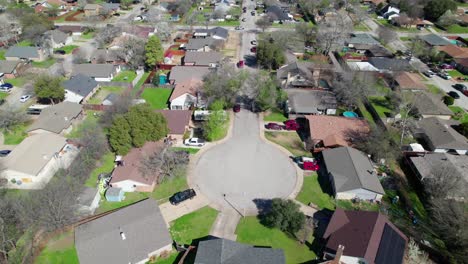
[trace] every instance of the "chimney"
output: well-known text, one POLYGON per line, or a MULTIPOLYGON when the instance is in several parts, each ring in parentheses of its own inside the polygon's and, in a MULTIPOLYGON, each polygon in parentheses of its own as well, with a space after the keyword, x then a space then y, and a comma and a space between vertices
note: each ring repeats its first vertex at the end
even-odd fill
POLYGON ((333 262, 335 264, 339 264, 340 262, 341 256, 342 258, 343 252, 345 247, 343 245, 339 245, 334 259, 333 262))

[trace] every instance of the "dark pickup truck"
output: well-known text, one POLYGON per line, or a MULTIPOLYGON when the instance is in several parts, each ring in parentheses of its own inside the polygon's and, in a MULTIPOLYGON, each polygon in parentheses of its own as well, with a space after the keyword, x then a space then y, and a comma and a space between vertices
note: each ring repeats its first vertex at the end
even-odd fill
POLYGON ((183 191, 175 193, 174 195, 169 198, 170 203, 173 205, 177 205, 182 202, 186 200, 191 199, 196 196, 196 192, 192 189, 188 189, 183 191))

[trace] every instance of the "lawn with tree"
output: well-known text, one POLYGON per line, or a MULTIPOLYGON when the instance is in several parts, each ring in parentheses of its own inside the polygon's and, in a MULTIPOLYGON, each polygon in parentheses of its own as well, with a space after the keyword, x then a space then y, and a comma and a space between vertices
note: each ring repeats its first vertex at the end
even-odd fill
POLYGON ((274 70, 278 69, 282 65, 283 65, 285 61, 285 57, 283 48, 271 40, 259 40, 257 47, 256 56, 259 64, 265 69, 274 70))
POLYGON ((204 126, 204 135, 207 141, 216 141, 221 139, 226 136, 229 124, 229 117, 225 110, 224 112, 225 103, 219 100, 212 103, 209 108, 211 112, 209 116, 207 121, 205 121, 204 126))
POLYGON ((156 65, 159 62, 163 61, 164 51, 163 47, 162 47, 160 39, 156 36, 152 35, 148 40, 148 41, 145 46, 145 61, 148 68, 153 69, 156 65))
POLYGON ((47 102, 51 104, 55 104, 60 102, 64 100, 65 96, 65 92, 64 88, 62 84, 62 79, 60 78, 47 75, 40 75, 36 80, 34 84, 34 91, 39 101, 47 102))

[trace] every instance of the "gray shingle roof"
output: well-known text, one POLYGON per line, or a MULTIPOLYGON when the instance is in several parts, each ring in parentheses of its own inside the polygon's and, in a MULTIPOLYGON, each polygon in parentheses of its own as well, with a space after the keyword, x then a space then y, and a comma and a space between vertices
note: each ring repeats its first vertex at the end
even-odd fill
POLYGON ((189 41, 186 45, 186 49, 189 50, 196 50, 201 49, 207 46, 210 46, 215 43, 216 39, 215 39, 211 37, 206 37, 208 38, 195 38, 189 39, 189 41))
POLYGON ((7 74, 12 73, 17 66, 20 62, 18 61, 8 61, 0 60, 0 73, 5 73, 7 74))
POLYGON ((381 194, 384 194, 384 190, 379 181, 371 163, 367 156, 363 153, 356 149, 348 147, 340 147, 333 149, 329 149, 322 152, 327 171, 332 174, 336 192, 345 192, 361 188, 381 194))
POLYGON ((223 55, 219 52, 214 51, 206 52, 192 52, 188 51, 185 55, 184 60, 185 63, 194 63, 197 65, 205 66, 209 66, 212 63, 219 63, 222 59, 223 55))
POLYGON ((106 263, 121 264, 136 263, 148 258, 148 254, 164 247, 172 243, 167 227, 156 201, 152 199, 146 199, 109 214, 80 225, 75 228, 75 243, 80 263, 83 264, 106 263), (122 239, 121 233, 126 237, 122 239))
POLYGON ((84 97, 86 97, 98 84, 94 79, 88 76, 81 74, 77 74, 70 79, 64 82, 63 85, 65 89, 72 92, 80 95, 84 97))
POLYGON ((38 129, 42 129, 48 131, 59 134, 65 129, 69 127, 74 119, 82 112, 82 106, 79 104, 65 101, 61 103, 48 107, 42 110, 40 115, 38 119, 26 130, 29 132, 38 129))
POLYGON ((57 29, 47 32, 49 33, 52 39, 55 43, 65 43, 69 35, 57 29))
POLYGON ((286 12, 278 6, 276 5, 271 5, 273 6, 268 6, 264 12, 271 16, 274 20, 286 21, 291 19, 288 15, 288 13, 286 12))
POLYGON ((381 57, 372 57, 367 61, 375 67, 381 70, 400 71, 411 70, 412 68, 408 60, 402 59, 397 59, 381 57))
POLYGON ((447 38, 434 34, 427 34, 429 35, 424 35, 419 37, 430 45, 435 46, 443 46, 450 45, 454 44, 450 42, 447 38))
POLYGON ((450 116, 454 114, 453 113, 443 102, 441 97, 422 91, 423 92, 417 92, 416 91, 415 96, 419 99, 415 100, 415 107, 419 113, 419 114, 424 115, 446 115, 450 116))
POLYGON ((113 74, 115 70, 115 66, 111 64, 75 64, 73 69, 72 76, 74 76, 80 74, 95 78, 107 78, 111 76, 113 74))
POLYGON ((255 247, 251 245, 242 244, 226 239, 211 239, 213 240, 202 241, 199 243, 194 264, 273 264, 285 264, 285 257, 282 249, 278 249, 255 247))
POLYGON ((425 118, 418 122, 418 125, 426 136, 426 138, 433 147, 437 149, 447 149, 464 150, 468 150, 468 140, 464 136, 460 134, 456 131, 446 122, 436 117, 432 117, 430 118, 425 118))
POLYGON ((379 45, 380 43, 369 34, 365 33, 355 33, 357 34, 353 34, 347 42, 349 44, 364 44, 379 45))
POLYGON ((171 71, 169 77, 170 80, 174 80, 176 84, 177 83, 181 83, 188 80, 193 79, 203 80, 203 77, 209 73, 210 71, 208 67, 202 66, 176 66, 171 69, 171 71))
POLYGON ((209 32, 211 35, 212 36, 218 37, 220 38, 227 39, 228 35, 228 30, 224 28, 220 27, 217 27, 210 29, 209 32))
POLYGON ((34 58, 38 58, 40 57, 39 53, 38 48, 34 47, 28 47, 12 46, 14 47, 10 47, 5 54, 5 57, 10 57, 25 58, 30 59, 34 58))

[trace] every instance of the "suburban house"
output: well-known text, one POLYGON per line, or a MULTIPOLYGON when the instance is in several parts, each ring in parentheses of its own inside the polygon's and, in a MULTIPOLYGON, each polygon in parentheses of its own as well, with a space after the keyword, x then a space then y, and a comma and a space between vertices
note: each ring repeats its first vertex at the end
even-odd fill
POLYGON ((345 41, 346 45, 350 48, 354 48, 356 44, 357 45, 361 45, 365 44, 366 45, 380 45, 380 43, 368 33, 353 33, 349 39, 345 41))
POLYGON ((288 95, 288 99, 286 107, 288 113, 296 115, 321 114, 332 115, 336 114, 337 105, 337 101, 335 96, 332 92, 321 90, 288 89, 286 91, 288 95))
POLYGON ((298 61, 285 65, 281 67, 277 70, 277 78, 281 83, 281 87, 285 89, 288 88, 298 88, 302 87, 307 88, 314 87, 315 85, 313 78, 313 70, 312 72, 313 63, 307 62, 301 62, 298 61))
POLYGON ((464 74, 468 74, 468 58, 463 58, 465 59, 455 59, 455 68, 459 71, 464 74))
POLYGON ((341 254, 337 263, 349 264, 360 263, 395 264, 402 264, 407 245, 408 239, 400 230, 391 223, 388 217, 378 212, 366 211, 348 211, 337 207, 327 227, 323 237, 326 241, 326 245, 324 249, 324 257, 327 259, 333 259, 339 251, 341 254))
POLYGON ((136 191, 141 192, 152 192, 157 183, 158 173, 154 171, 143 172, 141 168, 142 160, 148 156, 153 154, 163 148, 163 142, 147 142, 140 148, 133 148, 127 155, 123 156, 119 162, 119 165, 113 170, 110 183, 111 187, 120 188, 125 192, 132 192, 136 191))
POLYGON ((95 210, 99 207, 99 204, 101 196, 97 187, 84 187, 83 191, 80 194, 77 199, 77 210, 79 213, 86 214, 94 214, 95 210))
POLYGON ((263 247, 258 247, 239 243, 234 241, 221 238, 216 238, 204 241, 200 241, 198 245, 194 264, 229 264, 233 263, 252 264, 285 264, 286 262, 284 253, 282 249, 275 249, 263 247))
POLYGON ((378 69, 368 62, 364 61, 347 61, 346 64, 350 69, 354 71, 373 72, 377 72, 380 70, 378 69))
POLYGON ((25 60, 30 61, 41 61, 45 59, 44 56, 42 49, 36 47, 32 47, 12 46, 6 51, 5 55, 5 59, 9 61, 25 60))
POLYGON ((218 40, 211 37, 206 37, 208 38, 193 38, 189 39, 188 43, 180 45, 183 49, 184 47, 186 51, 194 51, 207 52, 212 50, 216 50, 216 47, 220 47, 221 46, 223 42, 222 40, 218 40))
POLYGON ((443 46, 452 45, 456 44, 447 38, 436 34, 429 34, 425 35, 419 36, 421 37, 419 38, 426 42, 427 45, 432 46, 443 46))
POLYGON ((194 38, 205 38, 210 37, 214 39, 221 40, 227 40, 228 36, 229 33, 227 29, 220 27, 213 27, 215 28, 207 29, 195 29, 195 31, 193 35, 194 38))
POLYGON ((92 78, 98 82, 109 82, 119 73, 121 69, 119 65, 105 64, 74 64, 73 69, 72 76, 75 76, 81 74, 92 78))
POLYGON ((464 155, 454 155, 446 153, 427 153, 426 155, 410 157, 408 159, 414 173, 418 176, 421 181, 427 181, 436 180, 436 177, 444 177, 443 172, 450 174, 451 177, 460 177, 462 182, 458 183, 458 188, 452 191, 451 198, 459 200, 465 200, 467 195, 465 191, 468 186, 468 156, 464 155))
POLYGON ((407 59, 399 59, 380 57, 370 57, 367 61, 371 64, 381 72, 405 71, 408 71, 412 69, 412 67, 407 59))
POLYGON ((417 73, 405 72, 400 72, 395 78, 395 79, 397 86, 400 90, 412 90, 410 91, 419 90, 426 90, 428 89, 426 85, 422 82, 422 80, 421 76, 417 73))
POLYGON ((68 34, 61 31, 57 29, 46 32, 45 34, 49 36, 50 40, 51 47, 52 49, 59 48, 63 47, 63 46, 71 44, 73 41, 72 37, 68 34))
POLYGON ((32 125, 30 125, 26 131, 31 135, 41 133, 45 133, 66 134, 72 131, 73 125, 77 120, 81 118, 83 109, 81 104, 65 101, 58 104, 50 106, 42 110, 39 116, 32 125))
POLYGON ((293 16, 283 9, 277 5, 269 5, 265 10, 266 15, 268 16, 273 23, 281 23, 286 22, 293 21, 293 16))
POLYGON ((86 75, 80 73, 71 77, 68 81, 63 82, 63 86, 65 90, 65 101, 76 103, 84 103, 96 93, 99 88, 99 85, 96 80, 86 75))
POLYGON ((394 54, 390 51, 381 45, 372 45, 366 49, 364 54, 368 57, 382 57, 393 58, 394 56, 394 54))
POLYGON ((102 6, 98 4, 86 4, 83 9, 84 13, 86 17, 94 16, 98 16, 99 15, 101 10, 102 10, 102 6))
POLYGON ((455 130, 451 125, 458 125, 458 123, 450 120, 443 120, 436 117, 432 117, 430 118, 425 118, 421 120, 417 123, 417 127, 414 132, 415 136, 419 138, 423 141, 430 151, 438 153, 450 153, 462 155, 468 155, 468 140, 462 135, 455 130))
POLYGON ((320 151, 324 149, 330 148, 350 146, 352 145, 352 140, 354 136, 363 136, 369 133, 370 129, 368 123, 364 120, 337 116, 317 115, 306 115, 306 120, 307 118, 310 133, 309 137, 306 141, 309 149, 316 151, 320 151))
POLYGON ((156 110, 163 115, 167 121, 168 129, 169 127, 169 132, 168 137, 172 140, 178 142, 182 142, 185 133, 190 130, 191 124, 192 111, 188 110, 156 110))
POLYGON ((119 58, 118 54, 118 50, 101 49, 97 49, 91 54, 90 59, 91 63, 96 64, 104 63, 107 64, 120 64, 124 62, 122 58, 119 58))
POLYGON ((447 58, 452 59, 464 59, 468 58, 468 48, 464 47, 460 47, 455 45, 449 45, 447 46, 441 46, 437 47, 437 50, 441 53, 447 58))
POLYGON ((147 263, 152 256, 157 257, 172 250, 172 241, 167 226, 156 201, 152 199, 147 199, 119 209, 111 213, 95 218, 75 227, 75 244, 78 257, 79 263, 83 264, 106 263, 136 263, 140 264, 147 263))
POLYGON ((17 71, 20 67, 20 65, 22 65, 20 61, 12 61, 0 60, 0 79, 5 78, 5 79, 16 78, 18 73, 18 71, 17 71))
POLYGON ((204 106, 199 97, 199 91, 201 88, 203 83, 201 80, 193 78, 195 79, 190 79, 185 81, 176 83, 169 99, 170 105, 170 110, 188 110, 194 107, 202 107, 204 106))
POLYGON ((385 192, 377 176, 372 163, 367 155, 356 149, 349 147, 339 147, 337 148, 324 150, 322 152, 326 173, 327 173, 337 200, 348 200, 355 199, 376 201, 380 201, 385 192))
POLYGON ((171 69, 171 70, 168 78, 170 83, 173 84, 181 83, 192 79, 203 80, 204 76, 211 72, 210 71, 209 67, 199 66, 176 66, 171 69))
POLYGON ((442 100, 441 96, 436 95, 429 93, 425 91, 415 92, 413 96, 417 99, 414 102, 414 107, 419 116, 423 118, 437 117, 444 120, 448 120, 452 118, 453 113, 442 100))
POLYGON ((195 52, 187 51, 183 59, 183 65, 188 66, 202 66, 217 67, 222 59, 223 57, 222 53, 214 51, 204 52, 195 52))
POLYGON ((41 189, 47 183, 60 168, 67 168, 77 154, 77 149, 73 146, 67 143, 67 139, 54 133, 40 133, 26 138, 18 145, 11 152, 4 160, 5 169, 0 175, 10 181, 21 182, 21 189, 41 189))

